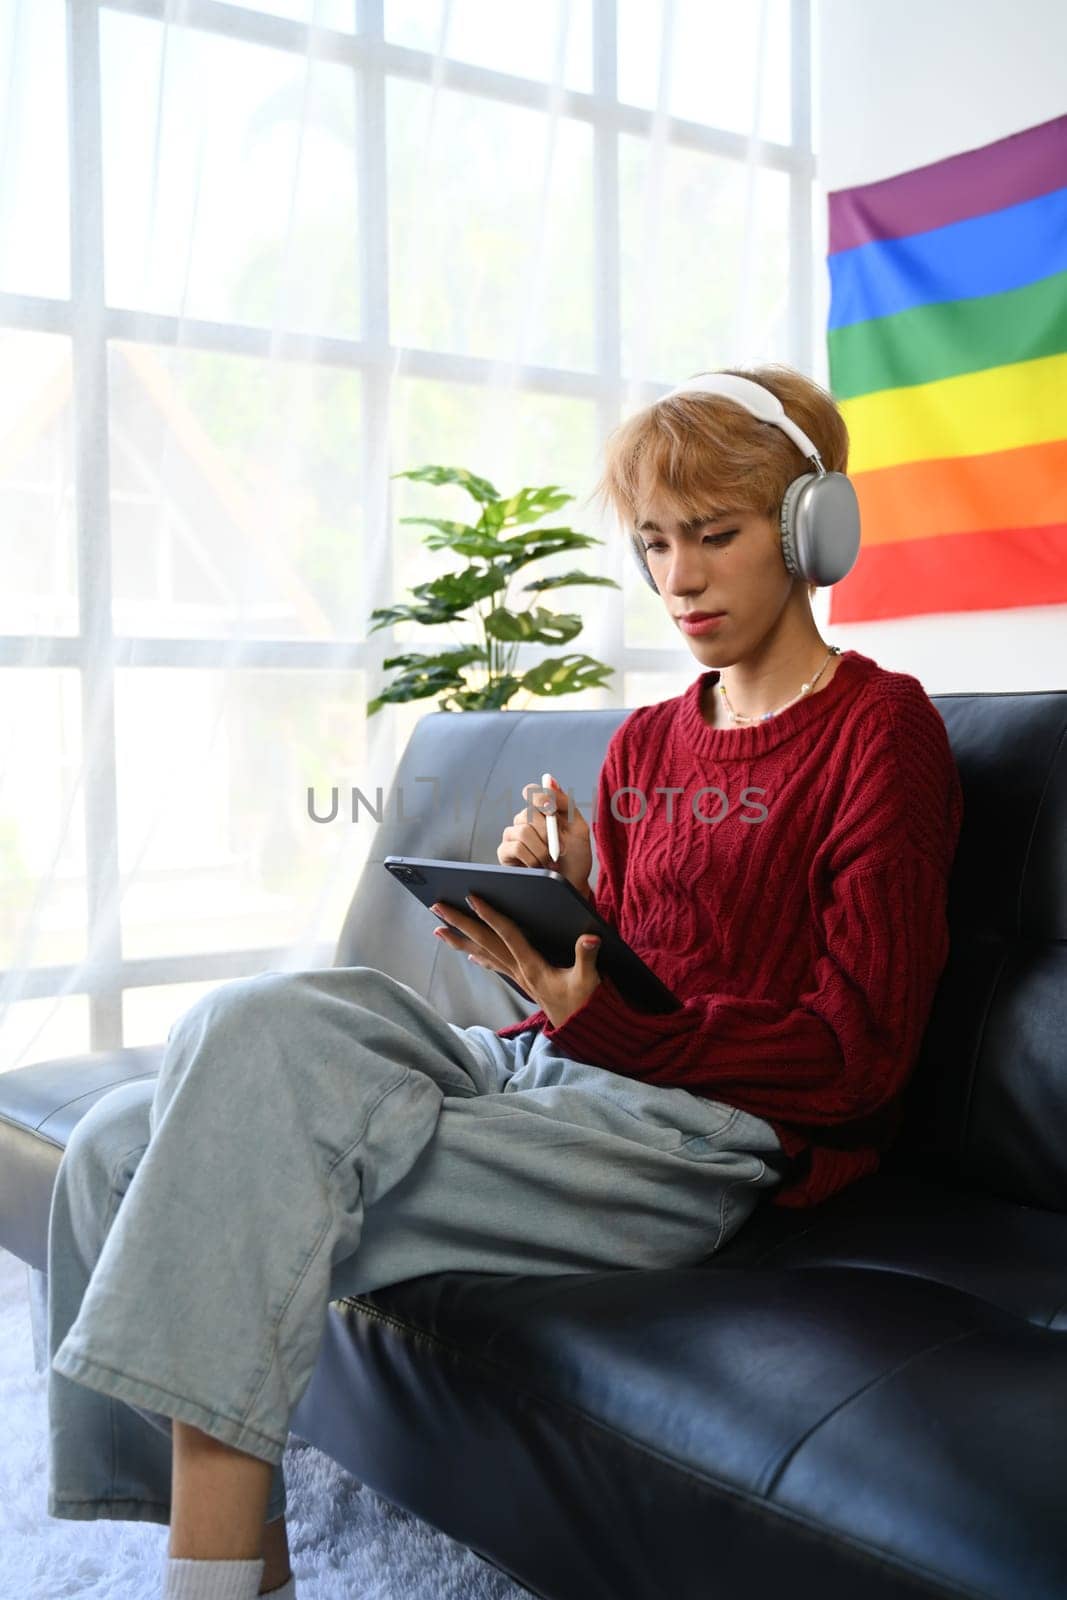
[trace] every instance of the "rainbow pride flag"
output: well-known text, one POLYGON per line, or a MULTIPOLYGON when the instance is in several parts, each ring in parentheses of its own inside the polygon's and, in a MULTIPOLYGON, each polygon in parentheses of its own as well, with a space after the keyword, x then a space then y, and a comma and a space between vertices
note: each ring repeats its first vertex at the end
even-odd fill
POLYGON ((831 623, 918 614, 1067 603, 1067 114, 990 144, 878 182, 829 194, 829 268, 832 291, 828 333, 830 384, 851 432, 849 471, 861 502, 861 553, 851 573, 831 590, 831 623))

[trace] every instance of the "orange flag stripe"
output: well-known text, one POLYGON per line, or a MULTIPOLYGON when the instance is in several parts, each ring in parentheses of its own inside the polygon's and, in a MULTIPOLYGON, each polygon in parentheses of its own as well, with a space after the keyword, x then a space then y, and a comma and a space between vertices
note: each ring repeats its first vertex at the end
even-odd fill
POLYGON ((986 454, 919 461, 858 473, 852 479, 859 498, 863 547, 963 533, 1046 526, 1067 521, 1067 439, 986 454))

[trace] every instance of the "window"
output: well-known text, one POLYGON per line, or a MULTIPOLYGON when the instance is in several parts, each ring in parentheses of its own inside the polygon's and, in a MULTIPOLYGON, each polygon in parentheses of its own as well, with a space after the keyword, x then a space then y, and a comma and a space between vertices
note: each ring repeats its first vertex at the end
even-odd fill
MULTIPOLYGON (((399 516, 466 514, 471 503, 389 475, 432 459, 481 468, 478 450, 506 440, 528 482, 561 482, 581 500, 598 475, 599 442, 623 414, 699 368, 773 356, 811 370, 811 173, 808 1, 558 0, 505 7, 489 0, 281 0, 261 5, 184 0, 173 21, 155 0, 9 0, 0 6, 0 113, 5 131, 0 234, 0 715, 8 760, 0 792, 0 960, 16 1000, 0 1012, 0 1069, 43 1054, 164 1037, 169 1019, 196 987, 282 963, 329 964, 372 826, 307 847, 306 785, 387 780, 360 767, 384 725, 364 717, 387 655, 433 642, 413 624, 367 635, 368 614, 447 566, 399 516), (487 382, 502 363, 514 392, 501 409, 487 382)), ((565 593, 589 618, 578 644, 619 668, 608 704, 671 692, 662 663, 675 644, 613 541, 588 560, 627 587, 609 607, 603 590, 565 593)), ((399 743, 434 702, 422 700, 390 714, 399 743)))

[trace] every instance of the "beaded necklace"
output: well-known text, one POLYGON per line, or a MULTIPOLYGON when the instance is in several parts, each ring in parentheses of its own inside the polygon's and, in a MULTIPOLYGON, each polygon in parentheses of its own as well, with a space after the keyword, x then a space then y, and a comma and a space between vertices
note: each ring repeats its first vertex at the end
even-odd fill
POLYGON ((842 654, 841 647, 831 646, 821 667, 812 680, 803 684, 798 694, 774 711, 769 711, 756 717, 745 717, 734 712, 727 695, 725 686, 720 677, 719 688, 731 719, 735 724, 752 724, 767 720, 779 714, 799 699, 813 690, 833 656, 842 654))

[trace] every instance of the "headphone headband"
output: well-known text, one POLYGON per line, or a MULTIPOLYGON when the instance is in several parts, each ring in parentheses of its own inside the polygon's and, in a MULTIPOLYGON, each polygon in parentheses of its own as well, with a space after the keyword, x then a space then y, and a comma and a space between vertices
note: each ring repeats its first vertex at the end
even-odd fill
POLYGON ((702 374, 660 396, 660 402, 685 393, 701 393, 730 399, 740 405, 759 420, 779 427, 801 451, 805 458, 814 462, 819 477, 826 472, 815 445, 802 429, 787 416, 781 401, 774 393, 754 380, 727 373, 702 374))

